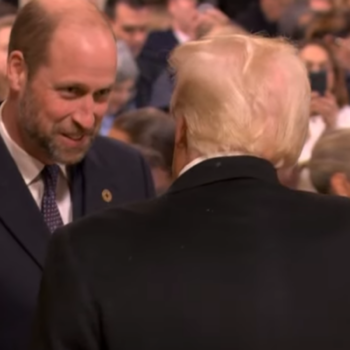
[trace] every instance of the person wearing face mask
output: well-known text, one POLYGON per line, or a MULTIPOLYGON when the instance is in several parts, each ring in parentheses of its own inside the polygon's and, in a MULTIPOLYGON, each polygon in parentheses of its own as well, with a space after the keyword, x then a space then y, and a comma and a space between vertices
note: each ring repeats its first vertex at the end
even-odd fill
POLYGON ((300 47, 299 56, 304 62, 310 74, 324 72, 325 78, 325 92, 312 91, 309 131, 309 135, 300 157, 299 162, 303 163, 309 160, 314 145, 321 135, 326 132, 335 129, 350 126, 350 108, 348 104, 348 96, 345 83, 344 73, 337 63, 335 58, 331 50, 324 42, 315 40, 306 42, 300 47))
POLYGON ((311 82, 312 92, 309 127, 309 133, 298 162, 301 169, 300 175, 297 187, 303 190, 313 190, 311 183, 308 169, 305 167, 310 159, 314 147, 319 138, 324 134, 335 129, 350 127, 350 108, 348 104, 348 95, 345 82, 345 76, 343 71, 339 66, 330 48, 322 41, 315 40, 306 42, 300 47, 299 56, 304 62, 309 72, 311 82), (317 86, 313 86, 312 77, 314 75, 323 76, 324 82, 321 84, 324 91, 317 91, 317 86))

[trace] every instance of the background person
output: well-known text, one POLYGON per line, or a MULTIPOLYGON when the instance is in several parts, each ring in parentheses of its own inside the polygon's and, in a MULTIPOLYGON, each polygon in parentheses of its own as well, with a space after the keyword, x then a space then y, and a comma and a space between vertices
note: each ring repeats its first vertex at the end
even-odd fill
POLYGON ((309 131, 307 142, 301 155, 300 162, 305 162, 310 158, 313 146, 321 135, 327 130, 332 130, 336 128, 350 127, 350 109, 348 103, 348 96, 345 82, 344 73, 338 64, 331 49, 324 43, 320 41, 310 41, 303 44, 300 49, 299 56, 304 62, 309 72, 318 72, 322 71, 326 72, 326 90, 324 96, 314 91, 312 95, 309 131))
POLYGON ((117 43, 117 53, 118 57, 117 64, 117 72, 116 79, 109 96, 107 112, 102 121, 100 132, 101 135, 106 136, 111 128, 118 115, 124 111, 133 107, 132 100, 135 95, 136 87, 135 87, 139 72, 136 61, 133 57, 131 52, 127 45, 123 41, 119 40, 117 43))
POLYGON ((145 0, 107 0, 105 11, 106 14, 110 20, 113 30, 117 40, 123 40, 128 46, 135 58, 139 55, 147 39, 150 21, 150 11, 145 0))
POLYGON ((152 108, 145 108, 125 113, 117 118, 114 123, 112 128, 109 133, 109 136, 127 143, 140 147, 146 158, 150 160, 149 165, 150 165, 157 194, 163 193, 169 188, 172 181, 172 171, 173 155, 175 136, 175 124, 172 118, 167 114, 159 110, 152 108))
POLYGON ((0 17, 0 104, 4 101, 7 95, 8 91, 8 84, 6 76, 7 66, 7 56, 8 48, 10 37, 10 33, 15 20, 15 15, 7 15, 9 16, 0 17))
POLYGON ((350 129, 344 129, 331 132, 321 137, 316 144, 313 150, 311 158, 307 168, 310 170, 310 177, 313 185, 317 192, 324 194, 341 196, 350 198, 350 161, 349 157, 350 153, 350 129))

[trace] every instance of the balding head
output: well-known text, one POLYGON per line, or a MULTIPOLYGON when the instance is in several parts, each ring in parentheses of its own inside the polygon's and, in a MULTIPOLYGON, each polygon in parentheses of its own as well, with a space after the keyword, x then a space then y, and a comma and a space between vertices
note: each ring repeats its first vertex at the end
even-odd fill
POLYGON ((294 163, 297 159, 305 140, 308 126, 310 93, 310 88, 305 67, 297 56, 296 51, 292 46, 283 41, 243 35, 228 35, 184 44, 175 50, 171 58, 171 63, 176 73, 176 81, 172 104, 172 112, 176 118, 185 119, 187 146, 198 156, 209 156, 217 154, 244 154, 257 156, 267 159, 277 167, 294 163))
POLYGON ((9 46, 9 55, 16 50, 22 53, 27 66, 29 79, 33 76, 39 66, 47 62, 49 46, 56 31, 67 26, 71 26, 72 31, 79 30, 83 32, 87 29, 99 30, 103 32, 113 40, 113 33, 108 23, 102 14, 92 2, 85 0, 57 0, 53 1, 49 0, 31 0, 20 10, 12 30, 9 46))
POLYGON ((55 162, 68 164, 77 162, 84 156, 98 131, 103 116, 106 111, 109 94, 116 77, 117 62, 115 41, 109 25, 96 7, 87 0, 33 0, 20 10, 11 35, 8 62, 9 97, 3 109, 3 119, 10 134, 17 144, 34 157, 47 164, 55 162))

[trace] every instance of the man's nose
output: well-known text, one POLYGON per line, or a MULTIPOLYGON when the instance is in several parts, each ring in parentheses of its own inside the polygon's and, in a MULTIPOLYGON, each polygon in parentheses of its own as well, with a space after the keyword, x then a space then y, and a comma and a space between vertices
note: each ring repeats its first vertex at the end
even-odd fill
POLYGON ((74 114, 73 117, 74 122, 78 124, 82 128, 86 130, 90 130, 90 129, 94 128, 96 122, 95 111, 95 103, 92 97, 88 97, 83 100, 81 104, 74 114))

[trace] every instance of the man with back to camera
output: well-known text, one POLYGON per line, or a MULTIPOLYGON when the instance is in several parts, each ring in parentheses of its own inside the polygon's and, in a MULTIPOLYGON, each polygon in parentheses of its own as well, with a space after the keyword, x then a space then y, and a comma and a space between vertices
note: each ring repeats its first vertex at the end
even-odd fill
POLYGON ((96 8, 86 0, 54 0, 33 0, 22 9, 14 25, 10 40, 8 63, 9 96, 2 106, 0 116, 0 315, 0 350, 26 350, 44 262, 48 240, 55 229, 87 214, 115 205, 151 197, 154 193, 150 172, 140 155, 125 145, 104 138, 96 137, 102 117, 107 107, 107 99, 116 74, 116 53, 114 37, 107 23, 96 8))
POLYGON ((174 51, 171 61, 176 73, 176 84, 172 102, 172 113, 176 121, 176 131, 173 170, 178 178, 167 194, 151 201, 106 211, 64 228, 53 237, 43 279, 32 350, 87 350, 110 349, 137 350, 141 349, 164 350, 192 349, 217 350, 237 349, 244 350, 311 350, 348 349, 350 345, 349 319, 350 309, 350 282, 347 277, 350 264, 350 203, 348 199, 327 197, 290 190, 278 182, 276 170, 296 163, 308 132, 310 89, 307 73, 294 48, 281 40, 239 35, 212 38, 184 44, 174 51))

